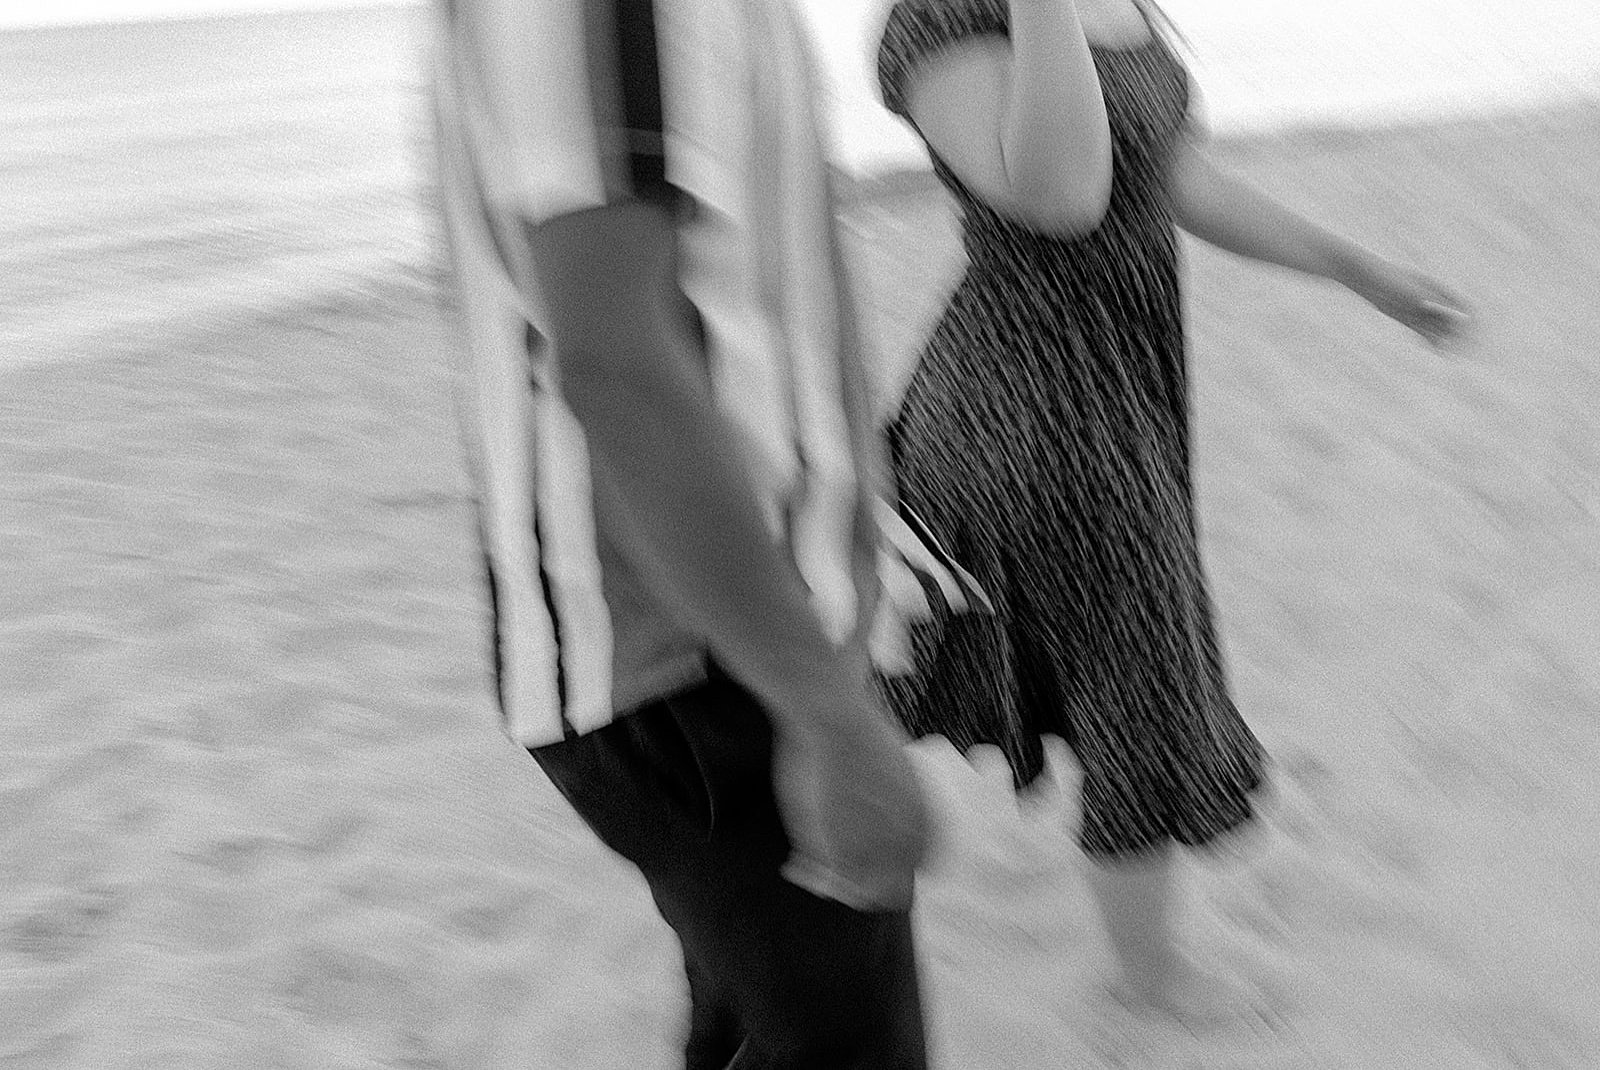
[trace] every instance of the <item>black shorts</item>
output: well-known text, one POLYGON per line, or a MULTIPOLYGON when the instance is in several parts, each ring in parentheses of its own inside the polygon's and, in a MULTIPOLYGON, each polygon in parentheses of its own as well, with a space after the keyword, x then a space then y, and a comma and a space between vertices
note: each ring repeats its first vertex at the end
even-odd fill
POLYGON ((716 671, 709 683, 630 714, 597 731, 530 752, 600 839, 642 871, 661 914, 681 940, 692 1008, 686 1058, 688 1069, 923 1070, 926 1065, 921 1004, 909 913, 860 912, 806 892, 780 876, 790 849, 772 790, 772 728, 764 709, 746 690, 716 671))

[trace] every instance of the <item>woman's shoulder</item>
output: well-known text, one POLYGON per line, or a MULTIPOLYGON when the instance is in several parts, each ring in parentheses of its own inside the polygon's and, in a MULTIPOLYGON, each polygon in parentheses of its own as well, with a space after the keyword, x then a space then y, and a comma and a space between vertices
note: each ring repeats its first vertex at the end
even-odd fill
POLYGON ((906 115, 906 83, 912 70, 927 57, 945 50, 967 38, 995 35, 1006 36, 1009 32, 1009 8, 1007 0, 898 0, 887 16, 878 49, 878 72, 881 94, 891 111, 906 115))

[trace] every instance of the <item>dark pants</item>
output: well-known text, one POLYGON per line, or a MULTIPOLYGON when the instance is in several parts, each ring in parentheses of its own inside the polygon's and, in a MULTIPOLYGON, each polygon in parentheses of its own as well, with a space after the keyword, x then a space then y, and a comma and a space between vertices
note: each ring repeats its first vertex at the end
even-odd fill
POLYGON ((862 913, 801 890, 779 875, 790 848, 772 792, 772 726, 756 699, 724 676, 706 685, 647 707, 594 732, 530 752, 600 839, 642 871, 661 914, 681 940, 691 1003, 687 1061, 690 1070, 925 1070, 924 1032, 909 913, 862 913))

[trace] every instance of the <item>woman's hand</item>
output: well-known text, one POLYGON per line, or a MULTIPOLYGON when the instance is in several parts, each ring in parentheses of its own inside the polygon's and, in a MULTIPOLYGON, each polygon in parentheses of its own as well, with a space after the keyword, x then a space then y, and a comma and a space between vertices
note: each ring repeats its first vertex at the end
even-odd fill
POLYGON ((1370 256, 1354 264, 1341 279, 1347 287, 1389 317, 1420 335, 1436 349, 1460 339, 1472 320, 1470 308, 1463 299, 1438 281, 1420 272, 1370 256))

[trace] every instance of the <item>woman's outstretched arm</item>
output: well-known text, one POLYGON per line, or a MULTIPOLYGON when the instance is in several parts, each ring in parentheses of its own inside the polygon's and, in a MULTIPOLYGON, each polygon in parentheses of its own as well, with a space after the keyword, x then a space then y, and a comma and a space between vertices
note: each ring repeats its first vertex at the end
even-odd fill
POLYGON ((1437 346, 1460 335, 1469 318, 1465 303, 1442 284, 1423 274, 1392 263, 1354 243, 1319 226, 1217 166, 1196 137, 1183 141, 1172 164, 1171 186, 1177 223, 1198 239, 1237 255, 1330 280, 1343 286, 1437 346))

